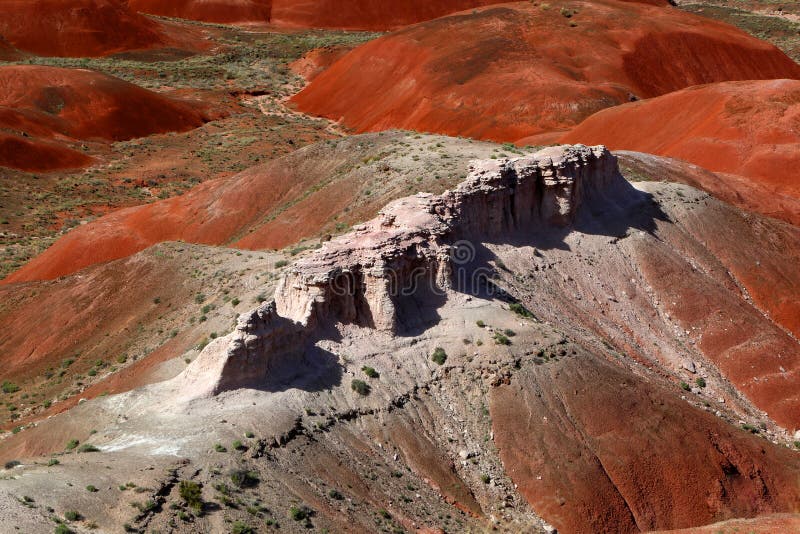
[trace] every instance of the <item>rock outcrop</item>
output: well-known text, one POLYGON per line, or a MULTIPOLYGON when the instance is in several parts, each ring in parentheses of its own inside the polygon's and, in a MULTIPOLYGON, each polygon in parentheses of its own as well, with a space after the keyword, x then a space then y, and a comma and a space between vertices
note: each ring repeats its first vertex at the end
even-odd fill
POLYGON ((468 266, 475 250, 460 250, 482 240, 532 231, 543 226, 565 227, 573 220, 582 202, 623 180, 618 171, 615 157, 604 147, 572 146, 549 147, 527 157, 473 162, 468 178, 455 189, 438 196, 422 193, 390 203, 375 219, 355 228, 353 232, 324 244, 319 250, 296 263, 280 282, 273 301, 241 317, 235 332, 209 346, 179 379, 193 383, 190 394, 213 394, 245 385, 264 384, 272 362, 302 351, 305 343, 335 323, 360 325, 401 335, 449 290, 456 289, 453 265, 468 266))

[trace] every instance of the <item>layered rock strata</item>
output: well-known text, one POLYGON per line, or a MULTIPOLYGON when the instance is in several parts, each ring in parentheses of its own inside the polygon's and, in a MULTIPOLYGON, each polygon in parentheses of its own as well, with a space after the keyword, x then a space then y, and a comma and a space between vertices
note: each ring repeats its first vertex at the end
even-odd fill
POLYGON ((391 202, 375 219, 357 227, 350 233, 323 244, 320 249, 295 263, 279 283, 274 300, 240 317, 236 331, 208 346, 194 364, 176 379, 193 382, 192 396, 214 394, 238 387, 263 384, 273 362, 302 352, 310 339, 324 337, 326 328, 336 324, 355 324, 401 335, 409 326, 409 318, 418 318, 454 287, 453 265, 464 265, 474 258, 476 244, 497 237, 537 231, 545 226, 564 227, 572 223, 582 202, 624 181, 617 168, 616 159, 604 146, 569 145, 544 149, 528 157, 473 162, 468 178, 457 187, 438 196, 425 193, 391 202))

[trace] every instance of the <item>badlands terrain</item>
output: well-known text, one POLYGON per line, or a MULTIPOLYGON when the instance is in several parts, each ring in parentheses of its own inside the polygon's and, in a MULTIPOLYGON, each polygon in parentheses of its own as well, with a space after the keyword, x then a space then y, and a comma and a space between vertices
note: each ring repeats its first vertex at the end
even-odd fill
POLYGON ((508 532, 513 533, 800 533, 800 7, 776 0, 553 0, 547 1, 423 0, 0 0, 0 533, 508 532))

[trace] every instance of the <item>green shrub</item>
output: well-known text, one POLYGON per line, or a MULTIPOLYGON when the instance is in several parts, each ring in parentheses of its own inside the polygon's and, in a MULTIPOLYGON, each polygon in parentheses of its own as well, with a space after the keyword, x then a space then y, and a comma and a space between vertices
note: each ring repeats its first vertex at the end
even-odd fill
POLYGON ((9 394, 14 393, 20 390, 19 386, 9 381, 4 381, 0 387, 2 388, 3 393, 9 394))
POLYGON ((64 512, 64 518, 70 521, 76 521, 80 520, 81 516, 82 515, 78 512, 73 510, 69 511, 64 512))
POLYGON ((257 473, 243 469, 233 469, 229 475, 233 484, 240 488, 257 486, 256 485, 260 482, 257 473))
POLYGON ((697 386, 701 388, 705 388, 707 384, 706 385, 706 381, 702 377, 698 377, 695 382, 697 386))
POLYGON ((75 439, 71 439, 66 445, 66 450, 72 450, 79 446, 79 440, 75 439))
POLYGON ((489 476, 490 475, 484 474, 482 475, 481 476, 481 480, 484 484, 488 484, 491 480, 489 476))
POLYGON ((236 520, 232 525, 231 534, 255 534, 256 532, 252 527, 241 521, 236 520))
POLYGON ((482 320, 478 320, 477 322, 476 320, 476 325, 480 328, 484 328, 486 325, 484 321, 482 320))
POLYGON ((533 318, 533 315, 525 306, 520 303, 512 303, 509 307, 511 311, 522 317, 529 318, 533 318))
POLYGON ((240 451, 246 450, 246 448, 240 440, 234 440, 232 444, 232 448, 235 450, 240 451))
POLYGON ((186 480, 180 482, 179 489, 179 493, 182 499, 186 502, 188 506, 197 511, 201 510, 203 505, 202 496, 201 485, 192 481, 184 481, 186 480))
POLYGON ((308 508, 304 506, 302 507, 298 507, 292 506, 289 510, 289 517, 295 521, 301 521, 307 519, 309 516, 309 512, 308 508))
POLYGON ((91 444, 82 444, 78 449, 79 453, 100 452, 100 449, 95 446, 91 444))
POLYGON ((514 337, 516 334, 516 332, 510 329, 505 329, 504 332, 505 335, 509 337, 514 337))
POLYGON ((251 431, 249 431, 245 433, 245 437, 248 438, 254 438, 255 436, 255 434, 251 431))
POLYGON ((443 365, 447 359, 447 355, 443 348, 437 347, 431 357, 432 361, 439 365, 443 365))
POLYGON ((379 378, 379 373, 373 368, 369 366, 364 366, 363 365, 362 370, 369 378, 373 378, 374 379, 379 378))
POLYGON ((59 523, 55 528, 54 532, 56 533, 54 534, 74 534, 74 531, 72 530, 64 524, 63 523, 59 523))
POLYGON ((687 383, 683 381, 681 381, 680 384, 681 389, 682 389, 685 391, 690 391, 691 389, 690 385, 687 383))
POLYGON ((361 380, 355 379, 350 383, 352 390, 363 396, 369 395, 371 391, 371 387, 365 382, 361 380))
POLYGON ((494 334, 494 339, 496 344, 501 345, 510 345, 511 343, 510 339, 505 335, 501 333, 498 332, 494 334))
POLYGON ((334 489, 331 489, 328 493, 329 497, 336 500, 343 500, 344 496, 338 491, 334 489))
POLYGON ((60 462, 59 460, 55 458, 51 458, 48 462, 47 466, 54 466, 59 464, 60 462))
POLYGON ((87 485, 86 488, 87 491, 94 493, 99 491, 98 488, 93 485, 87 485))
POLYGON ((218 443, 214 445, 214 448, 217 453, 218 452, 222 453, 227 452, 227 448, 222 445, 218 443))

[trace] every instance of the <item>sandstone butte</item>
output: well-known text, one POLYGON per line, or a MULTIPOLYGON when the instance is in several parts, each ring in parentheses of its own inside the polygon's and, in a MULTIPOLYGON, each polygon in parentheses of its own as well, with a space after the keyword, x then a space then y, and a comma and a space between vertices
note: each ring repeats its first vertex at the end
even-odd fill
POLYGON ((291 100, 298 110, 336 120, 358 132, 398 128, 510 142, 543 133, 569 129, 597 111, 638 98, 650 98, 698 84, 743 79, 800 78, 800 67, 775 47, 728 25, 669 8, 613 0, 559 1, 538 5, 528 2, 511 3, 463 12, 405 28, 356 48, 324 72, 291 100))
POLYGON ((602 143, 613 149, 624 149, 678 158, 715 172, 731 175, 723 182, 711 180, 702 186, 722 198, 735 203, 735 197, 746 199, 753 210, 800 225, 800 182, 797 178, 797 171, 800 167, 800 80, 769 80, 734 82, 696 86, 655 98, 603 110, 590 117, 560 139, 566 143, 602 143))
POLYGON ((44 56, 83 57, 90 56, 104 56, 121 52, 172 46, 195 48, 202 45, 197 37, 163 23, 158 22, 131 10, 119 0, 0 0, 0 33, 7 42, 22 51, 44 56))
MULTIPOLYGON (((273 300, 240 315, 234 331, 209 343, 176 377, 121 400, 108 412, 114 425, 127 425, 138 416, 152 429, 166 432, 159 414, 202 405, 227 393, 280 384, 282 366, 304 369, 303 358, 321 340, 384 359, 385 376, 375 388, 420 380, 414 358, 422 344, 450 342, 457 346, 475 322, 464 317, 481 309, 496 323, 509 319, 517 331, 514 344, 491 354, 513 370, 513 380, 493 383, 487 396, 493 442, 481 455, 497 454, 509 479, 536 512, 562 532, 636 532, 707 524, 725 519, 796 511, 800 501, 800 458, 789 449, 742 430, 698 403, 686 402, 674 381, 676 359, 684 350, 729 381, 770 414, 783 403, 787 410, 773 414, 784 426, 797 425, 797 343, 754 306, 731 279, 730 256, 753 260, 764 254, 759 229, 784 239, 764 260, 765 272, 776 272, 780 256, 800 242, 799 230, 779 221, 746 214, 689 187, 652 181, 631 185, 620 176, 615 158, 603 147, 550 147, 528 157, 477 162, 461 185, 441 195, 421 194, 391 202, 377 217, 328 242, 284 270, 273 300), (465 239, 491 248, 476 248, 474 269, 492 258, 535 275, 515 287, 513 273, 497 272, 498 281, 544 320, 522 320, 498 301, 475 306, 453 275, 455 245, 465 239), (532 332, 548 332, 552 323, 575 337, 543 344, 565 352, 546 364, 524 354, 532 332), (393 294, 388 272, 402 288, 421 272, 444 290, 444 300, 424 292, 393 294), (727 347, 702 346, 674 331, 689 324, 702 324, 699 334, 727 347), (438 318, 416 344, 407 343, 407 334, 432 315, 438 318), (620 353, 605 349, 601 339, 613 339, 620 353), (669 306, 671 302, 692 303, 683 311, 669 306), (782 378, 773 371, 780 363, 789 370, 782 378), (590 299, 611 291, 620 299, 590 299), (774 381, 785 390, 771 398, 774 381), (602 266, 588 264, 581 258, 596 257, 602 266), (374 350, 390 343, 394 351, 374 350)), ((488 516, 440 450, 442 433, 429 433, 408 413, 424 412, 426 419, 438 417, 429 393, 421 388, 407 398, 406 408, 381 413, 379 425, 396 437, 406 460, 448 499, 479 517, 488 516)), ((78 424, 96 425, 78 416, 49 419, 4 441, 3 459, 59 452, 78 424)), ((85 292, 73 284, 103 285, 101 292, 135 291, 133 281, 147 271, 113 266, 126 283, 107 279, 106 266, 94 268, 90 279, 54 282, 48 301, 79 307, 72 295, 85 292)), ((316 450, 305 449, 310 462, 296 462, 296 469, 319 469, 316 450)), ((46 323, 58 329, 64 315, 48 309, 46 323)), ((147 287, 155 285, 164 271, 156 261, 147 287)), ((11 306, 8 312, 24 325, 22 306, 11 306)), ((470 403, 454 402, 452 409, 475 414, 470 403)), ((153 290, 137 297, 136 308, 146 307, 153 290)), ((218 420, 222 401, 205 404, 213 410, 218 420)), ((311 440, 312 447, 324 447, 335 440, 311 440)), ((739 392, 732 392, 725 407, 733 407, 739 392)), ((39 286, 33 298, 42 298, 49 289, 39 286)), ((793 525, 777 517, 764 524, 793 525)), ((349 462, 330 461, 343 473, 349 462)), ((336 508, 320 507, 320 514, 336 514, 336 508)), ((41 308, 28 302, 29 314, 41 308)))
POLYGON ((0 67, 0 126, 4 131, 0 140, 0 165, 33 171, 80 167, 92 163, 90 157, 68 146, 77 140, 96 141, 118 141, 171 131, 185 131, 199 126, 207 121, 206 113, 200 104, 167 97, 116 78, 88 70, 26 65, 0 67))

